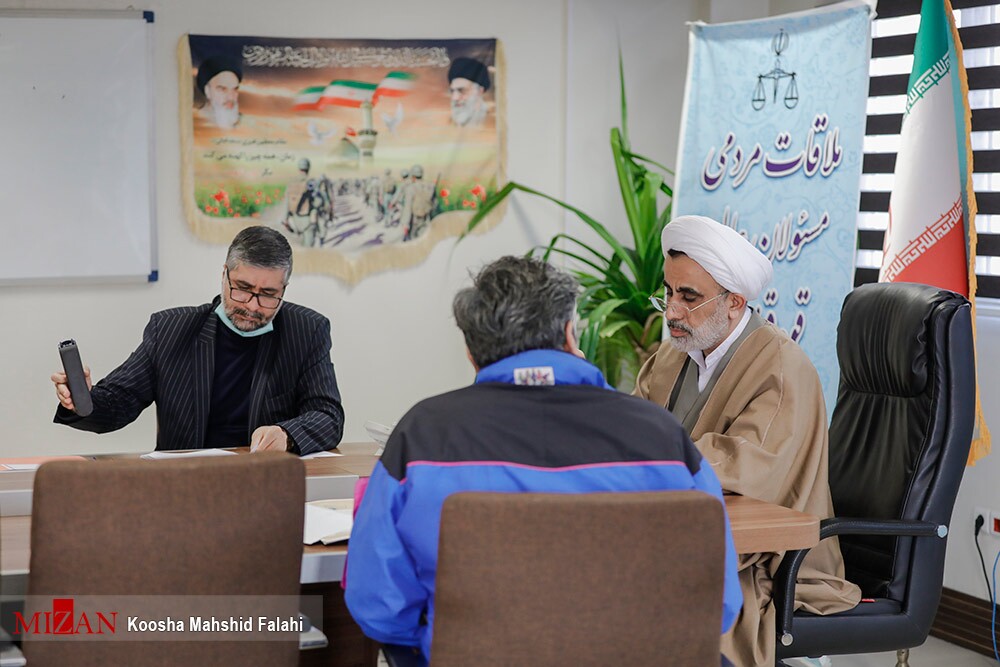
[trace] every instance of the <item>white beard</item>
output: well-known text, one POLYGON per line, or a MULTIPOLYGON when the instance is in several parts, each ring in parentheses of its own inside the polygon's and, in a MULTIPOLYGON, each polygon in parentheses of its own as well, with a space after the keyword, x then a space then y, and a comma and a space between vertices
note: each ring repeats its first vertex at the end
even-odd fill
POLYGON ((481 97, 461 105, 451 102, 451 115, 453 122, 457 125, 462 126, 471 125, 475 126, 481 124, 485 118, 486 114, 486 107, 481 97))
POLYGON ((696 350, 704 350, 722 342, 728 333, 728 309, 722 307, 723 303, 720 301, 711 315, 699 327, 692 327, 675 320, 668 320, 666 326, 685 330, 689 335, 681 337, 669 336, 669 342, 674 348, 682 352, 690 352, 696 350))
POLYGON ((237 103, 231 110, 224 107, 212 105, 211 109, 212 111, 211 115, 216 125, 223 129, 231 129, 236 126, 240 119, 240 113, 237 103))

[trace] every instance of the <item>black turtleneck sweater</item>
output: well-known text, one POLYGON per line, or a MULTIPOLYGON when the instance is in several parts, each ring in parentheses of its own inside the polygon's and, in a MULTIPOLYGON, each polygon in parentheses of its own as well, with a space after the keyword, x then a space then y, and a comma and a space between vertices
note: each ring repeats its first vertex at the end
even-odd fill
POLYGON ((232 331, 221 321, 217 323, 215 341, 214 370, 209 417, 205 443, 205 448, 245 446, 249 445, 250 434, 248 430, 252 373, 255 365, 259 344, 259 337, 242 337, 232 331))

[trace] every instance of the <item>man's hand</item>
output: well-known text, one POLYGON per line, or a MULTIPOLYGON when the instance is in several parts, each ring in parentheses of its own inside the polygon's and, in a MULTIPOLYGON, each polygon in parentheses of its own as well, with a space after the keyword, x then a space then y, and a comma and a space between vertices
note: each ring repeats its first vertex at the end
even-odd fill
MULTIPOLYGON (((57 397, 61 405, 68 410, 75 410, 75 408, 70 390, 67 384, 67 375, 63 372, 57 372, 52 374, 50 379, 54 383, 57 397)), ((92 387, 90 368, 84 365, 84 373, 88 389, 92 387)))
POLYGON ((250 447, 250 452, 265 451, 281 451, 283 452, 288 450, 288 440, 287 433, 279 426, 272 425, 270 426, 262 426, 256 429, 251 436, 250 447))

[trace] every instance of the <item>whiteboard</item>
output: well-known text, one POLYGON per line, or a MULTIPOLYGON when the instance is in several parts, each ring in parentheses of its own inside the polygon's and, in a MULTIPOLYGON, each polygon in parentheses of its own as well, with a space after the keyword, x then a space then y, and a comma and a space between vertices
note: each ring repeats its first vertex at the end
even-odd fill
POLYGON ((156 279, 153 171, 152 12, 29 12, 1 11, 0 20, 0 178, 0 282, 42 281, 156 279))

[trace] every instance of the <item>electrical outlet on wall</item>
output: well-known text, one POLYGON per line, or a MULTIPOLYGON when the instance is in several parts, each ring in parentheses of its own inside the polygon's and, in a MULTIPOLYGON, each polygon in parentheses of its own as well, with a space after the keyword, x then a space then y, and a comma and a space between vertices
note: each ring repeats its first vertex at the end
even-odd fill
POLYGON ((991 512, 988 508, 976 506, 978 507, 974 507, 972 518, 974 527, 977 516, 983 516, 983 525, 980 534, 989 534, 991 526, 991 512))
POLYGON ((983 507, 974 507, 972 520, 975 522, 977 516, 982 516, 985 522, 979 534, 987 534, 996 537, 1000 537, 1000 511, 996 511, 983 507))

